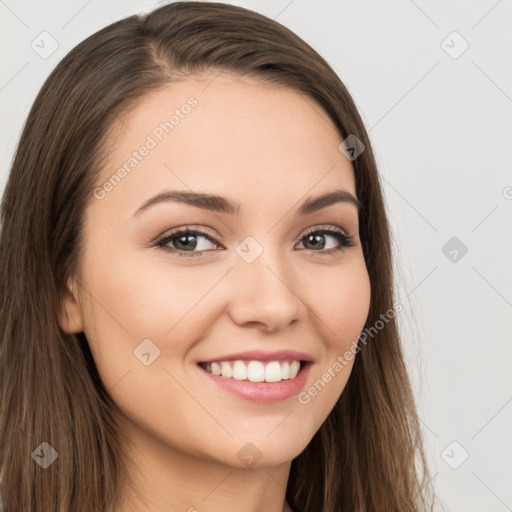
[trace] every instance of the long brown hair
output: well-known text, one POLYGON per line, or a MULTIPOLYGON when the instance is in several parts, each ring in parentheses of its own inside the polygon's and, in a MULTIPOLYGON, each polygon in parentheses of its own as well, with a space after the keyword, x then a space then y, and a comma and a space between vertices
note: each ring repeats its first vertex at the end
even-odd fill
MULTIPOLYGON (((367 132, 347 88, 323 58, 295 34, 277 22, 249 10, 221 3, 176 2, 163 6, 144 16, 134 15, 114 23, 87 38, 67 54, 48 77, 31 108, 19 142, 1 204, 0 275, 1 297, 0 324, 0 381, 1 385, 0 458, 0 490, 6 512, 84 512, 113 510, 119 502, 120 483, 125 477, 119 434, 120 414, 100 379, 83 333, 71 336, 59 329, 58 312, 68 278, 76 272, 81 252, 84 211, 106 158, 109 126, 147 93, 184 76, 205 71, 224 71, 291 88, 325 110, 343 138, 354 134, 366 148, 352 163, 357 195, 362 205, 359 218, 360 238, 371 283, 371 302, 366 327, 374 327, 384 313, 394 308, 394 283, 391 252, 391 237, 375 159, 367 132), (49 447, 41 443, 48 443, 58 455, 58 462, 45 469, 34 458, 48 455, 49 447)), ((292 461, 286 497, 291 506, 300 512, 431 511, 430 480, 419 421, 394 316, 376 335, 359 347, 349 381, 330 415, 303 452, 292 461)))

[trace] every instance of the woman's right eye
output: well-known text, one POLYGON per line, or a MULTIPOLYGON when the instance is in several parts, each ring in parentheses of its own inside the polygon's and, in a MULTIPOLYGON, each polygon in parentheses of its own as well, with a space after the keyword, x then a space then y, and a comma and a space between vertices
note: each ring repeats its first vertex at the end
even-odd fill
MULTIPOLYGON (((156 246, 161 247, 165 250, 179 257, 191 257, 199 255, 204 251, 208 250, 207 243, 202 243, 197 240, 204 239, 214 242, 213 241, 212 237, 208 234, 199 230, 182 229, 168 234, 156 242, 156 246), (200 250, 195 251, 198 247, 200 250), (174 247, 170 246, 171 243, 174 247)), ((218 244, 212 243, 215 247, 218 244)))

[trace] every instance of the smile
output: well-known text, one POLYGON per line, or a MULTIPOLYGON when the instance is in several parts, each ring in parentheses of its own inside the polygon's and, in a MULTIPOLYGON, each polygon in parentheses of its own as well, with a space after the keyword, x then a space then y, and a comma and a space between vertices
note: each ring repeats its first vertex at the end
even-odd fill
POLYGON ((218 376, 242 381, 247 380, 251 382, 265 382, 272 383, 295 378, 301 366, 301 361, 291 359, 280 361, 276 360, 272 361, 247 360, 225 361, 218 361, 210 363, 200 363, 200 366, 208 372, 218 376))
POLYGON ((291 359, 289 360, 274 360, 270 361, 248 360, 219 361, 198 363, 197 368, 209 381, 216 385, 222 390, 242 399, 260 403, 271 403, 283 401, 297 395, 304 388, 313 362, 291 359))

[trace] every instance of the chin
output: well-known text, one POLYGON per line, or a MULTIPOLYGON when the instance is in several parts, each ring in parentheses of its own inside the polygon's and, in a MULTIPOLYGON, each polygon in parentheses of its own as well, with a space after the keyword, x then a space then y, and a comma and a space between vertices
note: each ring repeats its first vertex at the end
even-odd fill
POLYGON ((234 446, 235 454, 235 458, 230 460, 229 464, 239 468, 251 468, 255 469, 276 466, 290 462, 302 452, 306 447, 310 439, 309 438, 299 439, 283 431, 280 436, 276 432, 272 433, 266 437, 266 434, 259 437, 253 437, 245 436, 245 441, 241 442, 235 441, 230 444, 234 446))

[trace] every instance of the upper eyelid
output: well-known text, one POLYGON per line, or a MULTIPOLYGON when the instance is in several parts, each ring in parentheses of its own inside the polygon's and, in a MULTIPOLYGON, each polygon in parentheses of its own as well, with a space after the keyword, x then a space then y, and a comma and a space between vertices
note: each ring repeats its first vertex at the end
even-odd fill
POLYGON ((321 231, 328 231, 332 229, 338 231, 338 230, 346 234, 347 235, 349 235, 349 232, 343 228, 339 226, 335 226, 326 224, 327 225, 312 226, 314 227, 307 228, 302 232, 304 237, 304 235, 312 232, 321 231))

